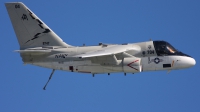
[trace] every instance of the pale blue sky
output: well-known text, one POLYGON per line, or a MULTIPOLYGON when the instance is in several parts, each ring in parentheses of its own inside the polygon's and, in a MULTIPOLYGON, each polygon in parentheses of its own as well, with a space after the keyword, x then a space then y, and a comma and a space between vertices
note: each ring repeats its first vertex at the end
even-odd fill
POLYGON ((0 60, 1 64, 0 75, 0 112, 11 112, 15 111, 26 112, 43 112, 47 111, 68 112, 146 112, 200 112, 200 76, 199 65, 200 55, 199 51, 200 31, 200 1, 198 0, 109 0, 73 0, 69 1, 37 0, 22 0, 28 7, 67 43, 76 46, 81 46, 83 43, 87 45, 96 45, 100 42, 107 43, 130 43, 146 41, 150 39, 155 40, 165 40, 181 51, 195 58, 197 63, 194 67, 188 69, 172 71, 167 75, 167 71, 163 71, 145 72, 133 75, 129 73, 126 77, 121 73, 108 75, 106 74, 97 75, 93 78, 91 74, 83 74, 60 71, 56 71, 51 81, 48 86, 46 91, 42 90, 52 70, 46 68, 42 68, 30 65, 23 65, 19 54, 12 51, 19 49, 19 46, 6 10, 4 3, 9 1, 5 0, 1 0, 0 4, 1 16, 0 28, 1 34, 1 56, 0 60))

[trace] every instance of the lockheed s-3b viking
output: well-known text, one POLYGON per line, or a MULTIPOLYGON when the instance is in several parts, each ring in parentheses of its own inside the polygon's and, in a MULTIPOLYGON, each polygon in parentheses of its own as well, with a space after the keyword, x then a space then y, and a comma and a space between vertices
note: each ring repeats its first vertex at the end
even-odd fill
POLYGON ((66 43, 57 35, 41 20, 27 7, 23 3, 19 2, 13 2, 11 3, 5 3, 7 10, 15 32, 17 38, 20 46, 20 50, 16 50, 16 52, 19 52, 24 63, 49 68, 53 70, 50 76, 48 81, 43 89, 44 89, 51 78, 55 70, 62 70, 71 72, 88 73, 93 74, 91 75, 108 73, 109 76, 111 72, 112 73, 121 72, 125 74, 128 73, 138 73, 144 71, 149 71, 166 70, 168 71, 178 69, 182 69, 194 66, 196 63, 192 57, 177 50, 169 43, 165 41, 151 41, 136 43, 120 44, 105 44, 101 43, 97 46, 82 46, 78 47, 70 45, 66 43))

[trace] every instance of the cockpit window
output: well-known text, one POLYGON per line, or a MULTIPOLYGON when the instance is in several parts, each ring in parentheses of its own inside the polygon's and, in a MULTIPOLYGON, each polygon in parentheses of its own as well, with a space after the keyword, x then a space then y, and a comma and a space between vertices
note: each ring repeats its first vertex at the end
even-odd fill
POLYGON ((172 46, 168 43, 166 41, 166 46, 167 50, 171 53, 174 53, 178 51, 172 46))
POLYGON ((175 53, 175 51, 168 46, 166 47, 168 51, 169 50, 170 53, 175 53))
POLYGON ((154 41, 154 46, 157 53, 157 55, 160 55, 158 56, 163 55, 168 55, 175 54, 177 51, 174 47, 167 42, 163 41, 154 41))
POLYGON ((192 57, 188 55, 181 52, 177 50, 171 45, 167 42, 165 41, 153 41, 154 47, 158 56, 171 55, 176 55, 183 56, 192 57))

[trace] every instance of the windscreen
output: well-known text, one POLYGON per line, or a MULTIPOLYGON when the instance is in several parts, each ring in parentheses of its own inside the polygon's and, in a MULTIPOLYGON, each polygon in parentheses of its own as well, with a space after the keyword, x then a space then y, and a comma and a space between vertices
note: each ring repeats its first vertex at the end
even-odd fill
POLYGON ((154 41, 154 43, 153 41, 154 45, 157 55, 160 55, 158 56, 163 55, 172 55, 176 53, 177 52, 178 52, 172 45, 167 42, 163 41, 154 41))

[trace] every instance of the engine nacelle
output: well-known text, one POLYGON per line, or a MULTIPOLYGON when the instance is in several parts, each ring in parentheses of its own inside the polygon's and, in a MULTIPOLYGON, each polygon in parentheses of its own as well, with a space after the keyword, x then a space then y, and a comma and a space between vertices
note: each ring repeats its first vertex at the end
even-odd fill
POLYGON ((123 66, 122 64, 123 68, 124 73, 135 73, 143 71, 142 70, 141 62, 141 58, 134 57, 132 58, 124 58, 123 61, 123 66))

